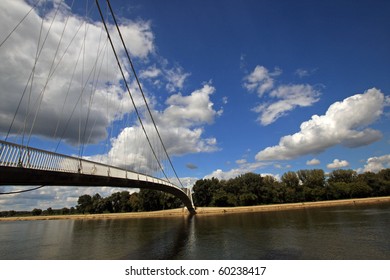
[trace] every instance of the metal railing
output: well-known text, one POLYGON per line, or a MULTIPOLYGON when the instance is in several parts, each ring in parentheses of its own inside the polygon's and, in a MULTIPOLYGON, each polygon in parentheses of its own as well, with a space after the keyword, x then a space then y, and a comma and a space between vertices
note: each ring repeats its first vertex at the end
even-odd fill
POLYGON ((113 177, 118 178, 149 182, 178 188, 177 186, 167 181, 158 178, 143 174, 124 169, 87 160, 52 152, 16 144, 0 140, 0 166, 26 168, 31 169, 82 174, 113 177))

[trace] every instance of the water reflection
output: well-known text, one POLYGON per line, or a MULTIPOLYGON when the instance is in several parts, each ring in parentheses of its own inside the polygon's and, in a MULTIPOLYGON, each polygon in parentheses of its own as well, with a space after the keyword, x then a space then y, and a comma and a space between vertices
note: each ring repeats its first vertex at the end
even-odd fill
POLYGON ((229 214, 214 216, 204 216, 157 218, 106 220, 80 220, 32 221, 0 222, 0 259, 390 259, 390 203, 384 205, 314 209, 261 213, 229 214))

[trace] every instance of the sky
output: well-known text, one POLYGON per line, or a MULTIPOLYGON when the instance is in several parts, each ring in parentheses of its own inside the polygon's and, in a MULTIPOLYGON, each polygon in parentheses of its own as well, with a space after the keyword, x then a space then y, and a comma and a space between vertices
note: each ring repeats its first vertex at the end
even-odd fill
MULTIPOLYGON (((184 185, 191 186, 197 179, 208 178, 229 179, 249 171, 280 178, 286 171, 319 168, 327 172, 340 168, 374 172, 390 167, 390 32, 390 2, 385 0, 329 1, 216 0, 212 1, 146 0, 124 1, 116 0, 111 3, 153 115, 173 164, 184 185)), ((0 0, 0 74, 0 134, 3 141, 15 116, 8 140, 71 155, 80 154, 80 143, 84 143, 82 153, 86 158, 145 172, 154 170, 144 139, 104 30, 94 1, 40 1, 0 0)), ((54 186, 19 195, 0 196, 0 210, 23 210, 69 207, 77 205, 77 198, 84 193, 107 195, 119 190, 114 188, 72 188, 54 186)), ((146 108, 116 36, 113 41, 125 66, 125 74, 139 110, 144 113, 146 108)), ((108 16, 105 1, 100 0, 103 12, 108 20, 108 28, 114 34, 115 30, 112 19, 108 16)), ((144 114, 146 130, 152 130, 152 122, 144 114)), ((0 190, 11 191, 22 187, 4 186, 0 190)))

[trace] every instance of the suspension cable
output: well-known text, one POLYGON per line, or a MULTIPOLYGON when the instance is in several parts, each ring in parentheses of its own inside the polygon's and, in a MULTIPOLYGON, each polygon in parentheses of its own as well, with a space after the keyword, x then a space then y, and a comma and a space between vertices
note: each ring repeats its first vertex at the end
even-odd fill
POLYGON ((145 104, 149 114, 162 146, 165 153, 172 169, 181 186, 182 188, 183 186, 181 180, 180 180, 171 160, 158 129, 152 113, 147 101, 140 82, 138 76, 136 72, 129 53, 120 30, 114 13, 110 3, 110 0, 106 0, 113 18, 116 28, 118 32, 124 49, 131 67, 139 89, 142 95, 145 104))
POLYGON ((27 192, 33 191, 41 188, 45 187, 45 185, 41 185, 41 186, 25 190, 21 190, 8 192, 1 192, 0 195, 6 195, 17 194, 27 192))
POLYGON ((16 30, 20 25, 34 9, 41 1, 42 0, 38 0, 31 8, 28 12, 19 22, 13 29, 5 38, 0 44, 0 47, 2 47, 2 46, 16 30))
POLYGON ((162 171, 166 179, 170 182, 170 181, 165 172, 158 158, 147 133, 141 117, 139 112, 136 106, 134 99, 132 95, 127 81, 124 73, 118 56, 116 51, 112 40, 105 20, 101 9, 98 0, 95 0, 104 26, 109 40, 115 57, 120 71, 125 85, 132 102, 139 121, 145 135, 150 147, 155 158, 158 163, 159 167, 162 171))

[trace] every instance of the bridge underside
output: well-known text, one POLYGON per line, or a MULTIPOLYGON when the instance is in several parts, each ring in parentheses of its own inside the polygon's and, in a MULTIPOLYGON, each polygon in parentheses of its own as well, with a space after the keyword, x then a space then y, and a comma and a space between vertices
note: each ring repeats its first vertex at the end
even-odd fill
POLYGON ((77 173, 70 173, 22 168, 20 167, 8 167, 0 166, 0 185, 21 185, 25 186, 29 185, 64 186, 94 186, 99 187, 108 186, 124 188, 135 188, 156 190, 169 193, 179 198, 187 208, 191 214, 195 214, 195 210, 189 197, 182 191, 180 189, 167 186, 152 182, 114 177, 92 175, 77 173))

